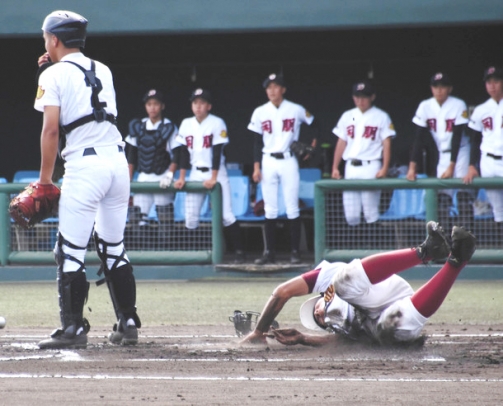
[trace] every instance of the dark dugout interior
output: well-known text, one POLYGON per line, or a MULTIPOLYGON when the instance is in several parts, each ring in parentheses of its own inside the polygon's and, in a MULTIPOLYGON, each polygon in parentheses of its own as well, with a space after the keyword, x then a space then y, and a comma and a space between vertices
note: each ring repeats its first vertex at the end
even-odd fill
MULTIPOLYGON (((86 55, 107 64, 114 74, 119 112, 119 128, 125 137, 129 119, 145 116, 141 99, 146 90, 154 87, 164 91, 167 100, 166 116, 176 123, 191 115, 188 96, 195 87, 206 87, 214 96, 213 113, 223 118, 228 126, 230 141, 227 151, 227 162, 239 162, 249 169, 252 162, 252 138, 246 129, 253 109, 267 100, 261 83, 269 73, 283 71, 287 84, 287 98, 305 106, 321 123, 321 142, 335 144, 335 137, 331 132, 343 111, 353 107, 350 88, 354 82, 372 75, 377 89, 376 105, 389 113, 395 125, 397 136, 394 140, 392 162, 396 165, 407 165, 412 136, 412 118, 419 102, 431 96, 428 79, 437 71, 448 72, 454 83, 453 95, 463 99, 470 105, 476 105, 487 98, 482 78, 484 69, 491 64, 503 65, 503 25, 474 25, 459 27, 393 28, 381 29, 173 35, 89 36, 85 51, 86 55)), ((15 170, 40 168, 39 137, 43 116, 33 108, 36 85, 37 58, 44 52, 42 36, 35 38, 1 38, 0 42, 4 59, 1 69, 0 106, 0 176, 11 180, 15 170)), ((308 131, 303 131, 302 137, 309 137, 308 131)))

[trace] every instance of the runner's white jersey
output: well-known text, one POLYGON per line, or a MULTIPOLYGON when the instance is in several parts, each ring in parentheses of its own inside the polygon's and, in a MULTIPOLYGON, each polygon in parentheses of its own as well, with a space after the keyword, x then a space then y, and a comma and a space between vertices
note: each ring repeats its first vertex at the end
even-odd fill
POLYGON ((498 104, 494 99, 490 98, 484 103, 476 107, 471 116, 468 126, 474 130, 482 133, 482 142, 480 148, 481 152, 490 153, 499 156, 503 156, 503 98, 498 104))
POLYGON ((363 113, 356 107, 343 113, 336 126, 333 130, 334 134, 347 143, 344 153, 342 158, 347 161, 352 159, 367 160, 377 160, 382 159, 382 154, 383 148, 382 144, 385 139, 396 135, 393 124, 388 114, 379 108, 373 106, 363 113))
MULTIPOLYGON (((46 106, 60 106, 60 125, 67 125, 93 112, 91 101, 92 88, 86 85, 84 73, 75 66, 63 61, 71 61, 81 66, 88 71, 91 67, 91 60, 79 52, 69 54, 63 57, 60 62, 49 67, 40 75, 34 109, 43 112, 46 106)), ((62 152, 63 157, 72 152, 90 147, 125 145, 121 135, 116 126, 106 121, 100 123, 93 121, 76 128, 66 136, 66 146, 62 152)), ((99 101, 107 103, 105 109, 107 113, 117 116, 116 100, 112 74, 108 67, 95 60, 96 66, 96 77, 101 81, 103 88, 99 93, 99 101)))
MULTIPOLYGON (((190 154, 190 162, 193 167, 203 167, 212 168, 212 145, 225 144, 229 142, 227 134, 227 130, 225 122, 219 117, 209 114, 200 124, 195 117, 186 118, 182 122, 179 129, 179 133, 176 138, 179 143, 186 146, 190 154)), ((223 164, 225 159, 222 153, 221 164, 223 164)))
MULTIPOLYGON (((441 106, 438 103, 434 97, 423 101, 419 105, 414 117, 412 121, 417 125, 424 128, 428 128, 436 143, 437 147, 440 152, 449 152, 451 149, 451 144, 454 126, 468 124, 468 114, 465 102, 455 97, 449 96, 441 106)), ((468 145, 469 141, 468 137, 462 137, 461 146, 468 145)))
POLYGON ((253 113, 249 124, 248 129, 263 136, 263 141, 264 145, 262 153, 283 153, 290 150, 290 146, 293 141, 298 141, 299 137, 301 124, 305 123, 309 125, 313 122, 314 118, 305 108, 300 105, 284 99, 278 108, 271 101, 256 108, 253 113))

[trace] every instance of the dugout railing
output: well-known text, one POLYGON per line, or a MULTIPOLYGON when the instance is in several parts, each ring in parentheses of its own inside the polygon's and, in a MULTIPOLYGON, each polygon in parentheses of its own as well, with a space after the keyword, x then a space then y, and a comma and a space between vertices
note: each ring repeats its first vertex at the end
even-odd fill
MULTIPOLYGON (((414 182, 398 178, 363 180, 320 180, 315 183, 315 199, 314 218, 315 238, 314 245, 315 263, 325 260, 330 261, 348 261, 385 250, 416 246, 425 237, 425 223, 429 220, 438 220, 438 192, 443 189, 452 189, 468 191, 473 194, 474 204, 482 203, 488 206, 487 202, 478 202, 477 197, 485 190, 503 188, 503 178, 484 178, 476 177, 471 185, 464 185, 461 179, 444 179, 430 178, 418 179, 414 182), (380 220, 372 225, 363 223, 356 227, 350 227, 345 220, 342 199, 342 192, 352 190, 382 190, 380 205, 380 220), (404 214, 389 215, 393 196, 398 195, 397 191, 415 191, 415 197, 403 204, 404 214)), ((496 224, 490 212, 480 212, 476 210, 473 218, 460 218, 456 211, 456 207, 452 207, 452 213, 447 226, 471 224, 478 239, 478 248, 470 262, 488 264, 503 263, 503 242, 501 236, 501 227, 496 224)))
MULTIPOLYGON (((132 222, 130 214, 125 233, 125 240, 130 239, 126 246, 130 260, 135 264, 142 265, 206 264, 217 264, 222 262, 224 246, 222 223, 222 207, 221 186, 217 183, 212 190, 208 190, 199 182, 187 182, 182 190, 178 191, 172 187, 165 189, 160 189, 157 183, 144 183, 132 182, 131 187, 131 193, 170 193, 181 194, 185 192, 196 193, 201 193, 209 197, 204 204, 210 208, 198 226, 199 234, 188 234, 182 217, 173 213, 168 225, 157 219, 153 220, 143 228, 132 222), (160 242, 158 238, 153 243, 149 238, 153 236, 166 235, 166 229, 173 231, 168 241, 160 242)), ((8 208, 11 197, 21 191, 28 184, 22 183, 0 184, 0 262, 2 266, 19 264, 38 265, 54 264, 53 248, 58 225, 57 218, 48 220, 27 231, 19 228, 12 223, 8 212, 8 208), (20 236, 27 235, 29 243, 19 244, 20 236), (33 250, 33 241, 38 241, 38 245, 33 250), (40 237, 43 239, 35 239, 33 235, 40 237)), ((98 264, 99 260, 91 240, 86 258, 87 264, 98 264)))

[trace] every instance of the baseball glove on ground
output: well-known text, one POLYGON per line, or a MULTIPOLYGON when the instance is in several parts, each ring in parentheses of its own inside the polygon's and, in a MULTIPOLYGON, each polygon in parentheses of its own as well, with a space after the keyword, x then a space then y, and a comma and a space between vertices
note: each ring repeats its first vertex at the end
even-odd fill
POLYGON ((31 182, 18 196, 14 197, 10 203, 9 208, 10 215, 15 222, 20 226, 24 228, 29 228, 49 217, 56 215, 58 210, 58 204, 60 196, 60 189, 53 184, 41 184, 38 182, 31 182))
POLYGON ((304 160, 307 157, 313 154, 314 150, 314 148, 313 147, 303 143, 301 142, 295 141, 291 144, 290 148, 291 152, 300 160, 304 160))

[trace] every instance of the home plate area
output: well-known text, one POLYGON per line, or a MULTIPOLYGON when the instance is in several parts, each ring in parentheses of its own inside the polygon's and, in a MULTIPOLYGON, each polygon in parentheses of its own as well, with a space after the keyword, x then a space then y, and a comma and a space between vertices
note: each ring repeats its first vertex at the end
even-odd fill
POLYGON ((426 332, 428 339, 423 347, 414 349, 383 348, 340 339, 336 345, 329 348, 315 348, 299 346, 286 347, 270 339, 267 345, 239 345, 240 339, 220 326, 173 326, 145 328, 141 330, 139 345, 132 347, 114 346, 107 342, 105 329, 90 331, 88 348, 84 350, 39 350, 36 343, 46 337, 47 331, 23 328, 5 331, 0 334, 0 380, 8 383, 9 391, 3 384, 0 394, 3 398, 27 404, 31 401, 43 404, 37 401, 37 393, 48 391, 53 399, 64 399, 67 388, 82 392, 81 399, 147 400, 164 404, 185 400, 199 404, 226 404, 239 401, 239 394, 246 396, 241 403, 266 402, 270 404, 281 404, 287 401, 293 404, 304 404, 321 399, 365 399, 379 388, 394 387, 395 395, 375 398, 383 401, 414 404, 420 400, 431 399, 433 387, 440 399, 450 394, 449 400, 458 399, 463 405, 463 390, 468 397, 476 394, 483 404, 490 404, 502 394, 503 329, 496 330, 483 326, 440 326, 431 326, 426 332), (355 398, 346 393, 336 395, 335 385, 351 388, 359 384, 359 395, 355 398), (414 382, 413 388, 396 389, 414 382), (98 386, 88 385, 96 380, 101 382, 98 386), (430 387, 420 396, 422 386, 430 387))

